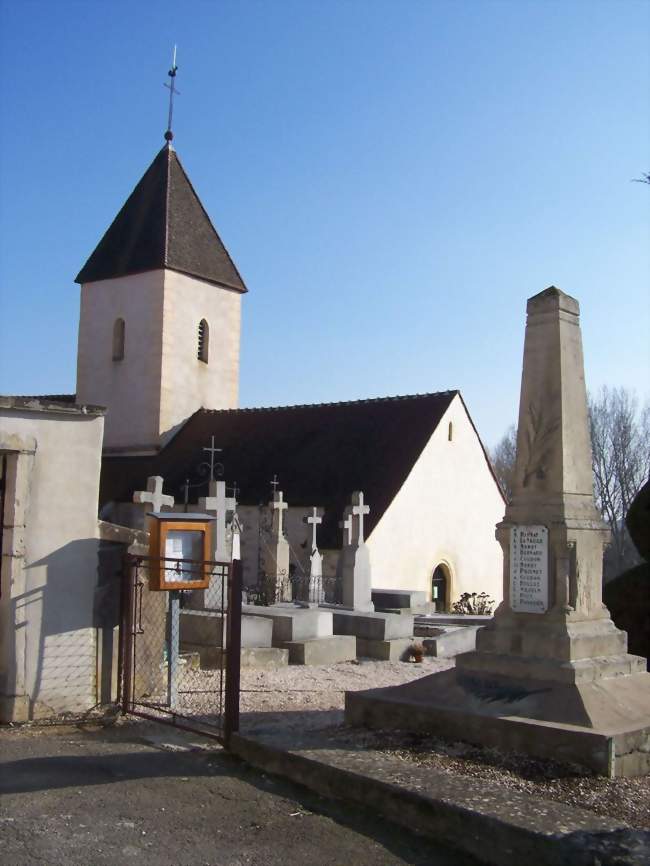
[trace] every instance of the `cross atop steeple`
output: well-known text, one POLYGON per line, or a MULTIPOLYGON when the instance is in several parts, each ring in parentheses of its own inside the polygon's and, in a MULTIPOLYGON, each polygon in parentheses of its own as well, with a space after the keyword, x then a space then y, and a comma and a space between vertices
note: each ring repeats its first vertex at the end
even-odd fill
POLYGON ((172 65, 167 75, 170 77, 170 84, 164 83, 164 86, 168 88, 170 92, 169 97, 169 101, 168 124, 167 129, 164 135, 165 140, 169 143, 173 140, 172 123, 174 94, 181 94, 175 87, 175 79, 178 68, 176 64, 176 47, 174 45, 172 65))

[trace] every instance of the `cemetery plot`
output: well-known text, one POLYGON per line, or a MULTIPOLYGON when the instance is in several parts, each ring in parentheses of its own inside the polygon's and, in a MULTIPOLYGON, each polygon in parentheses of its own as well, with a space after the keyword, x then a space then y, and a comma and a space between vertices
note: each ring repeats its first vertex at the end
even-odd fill
POLYGON ((128 557, 125 573, 125 597, 123 627, 123 664, 122 699, 124 711, 215 735, 224 740, 238 727, 241 603, 241 579, 240 564, 202 560, 180 559, 174 561, 146 556, 128 557), (199 576, 209 572, 209 585, 204 589, 156 590, 150 580, 151 572, 174 573, 174 587, 187 582, 191 586, 199 576))

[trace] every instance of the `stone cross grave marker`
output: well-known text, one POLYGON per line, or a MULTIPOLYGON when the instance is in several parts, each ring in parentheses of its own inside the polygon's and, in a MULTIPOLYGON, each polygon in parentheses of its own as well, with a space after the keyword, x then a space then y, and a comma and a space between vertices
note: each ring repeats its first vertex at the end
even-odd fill
POLYGON ((312 527, 312 539, 310 559, 310 573, 307 594, 307 602, 316 605, 325 600, 325 595, 322 583, 322 562, 323 558, 318 549, 317 542, 317 526, 322 523, 322 518, 317 507, 313 507, 311 515, 304 518, 305 522, 312 527))
POLYGON ((283 501, 283 491, 274 491, 272 501, 268 504, 273 510, 273 533, 279 537, 283 536, 283 521, 282 514, 288 507, 288 503, 283 501))
POLYGON ((364 537, 364 516, 370 513, 370 507, 364 504, 364 495, 362 491, 353 493, 352 499, 353 505, 352 510, 352 514, 358 518, 358 543, 361 545, 365 544, 364 537))
POLYGON ((148 477, 145 491, 135 491, 133 495, 133 503, 150 506, 150 510, 154 512, 159 512, 166 506, 172 509, 175 501, 173 496, 163 494, 162 490, 163 486, 163 477, 159 476, 152 476, 148 477))
POLYGON ((198 505, 200 510, 216 515, 213 543, 213 558, 218 561, 227 561, 228 557, 226 542, 226 524, 227 512, 235 511, 237 504, 235 497, 226 497, 226 485, 224 481, 213 481, 209 481, 209 496, 199 498, 198 505))
POLYGON ((352 515, 347 507, 344 516, 344 520, 339 522, 339 527, 344 530, 344 545, 350 546, 353 542, 353 520, 352 515))
POLYGON ((349 609, 364 611, 374 611, 374 605, 371 599, 371 573, 369 551, 364 539, 363 519, 370 511, 369 506, 365 504, 363 492, 357 491, 352 494, 351 505, 346 508, 342 525, 347 534, 347 543, 344 538, 344 545, 340 555, 338 571, 342 582, 343 598, 343 605, 349 609), (354 517, 358 518, 357 528, 354 525, 354 517))
POLYGON ((241 559, 241 534, 244 527, 236 511, 233 514, 231 525, 231 535, 232 539, 231 548, 231 559, 232 561, 241 559))
MULTIPOLYGON (((292 589, 289 579, 289 565, 290 551, 288 542, 284 535, 283 528, 283 513, 288 507, 288 503, 283 500, 283 491, 278 491, 274 489, 272 499, 268 504, 273 516, 270 544, 264 542, 263 557, 263 570, 270 584, 269 590, 274 603, 291 600, 292 589)), ((277 485, 277 475, 272 484, 277 485)))
POLYGON ((312 515, 305 518, 307 524, 312 525, 312 543, 311 547, 312 551, 317 550, 317 526, 322 523, 322 517, 318 513, 318 508, 313 506, 312 515))

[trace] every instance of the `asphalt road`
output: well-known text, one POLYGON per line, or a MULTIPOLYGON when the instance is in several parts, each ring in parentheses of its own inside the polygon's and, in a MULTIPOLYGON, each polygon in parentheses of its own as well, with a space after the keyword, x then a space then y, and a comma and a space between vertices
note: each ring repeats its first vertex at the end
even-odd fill
POLYGON ((0 728, 0 859, 5 866, 98 866, 133 863, 142 866, 360 866, 476 866, 475 862, 392 824, 366 810, 321 798, 302 788, 255 771, 216 747, 202 748, 197 739, 156 724, 131 722, 110 727, 0 728))

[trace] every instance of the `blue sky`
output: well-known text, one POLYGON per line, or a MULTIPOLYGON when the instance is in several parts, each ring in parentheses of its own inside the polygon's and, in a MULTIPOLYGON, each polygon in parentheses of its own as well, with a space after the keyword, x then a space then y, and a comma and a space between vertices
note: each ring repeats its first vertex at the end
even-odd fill
POLYGON ((73 278, 160 147, 166 122, 166 76, 173 44, 179 44, 174 146, 250 289, 243 306, 241 405, 280 405, 461 388, 485 444, 492 445, 517 416, 526 298, 554 283, 581 302, 587 385, 627 385, 643 399, 650 395, 650 188, 630 181, 650 169, 650 2, 507 1, 289 0, 202 2, 0 2, 2 69, 0 163, 0 394, 74 392, 79 294, 73 278))

